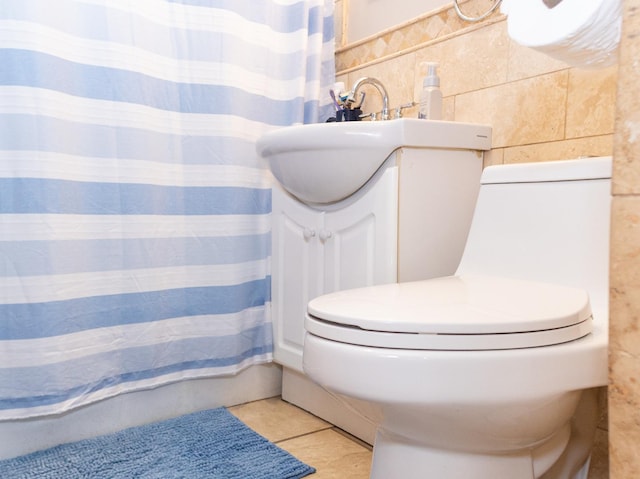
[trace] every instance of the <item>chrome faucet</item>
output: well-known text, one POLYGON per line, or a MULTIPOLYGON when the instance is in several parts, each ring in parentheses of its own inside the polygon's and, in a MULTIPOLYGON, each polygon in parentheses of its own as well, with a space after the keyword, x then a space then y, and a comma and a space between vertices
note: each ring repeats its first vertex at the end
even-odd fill
POLYGON ((372 77, 364 77, 357 80, 352 89, 350 93, 347 101, 351 102, 355 102, 359 89, 364 85, 368 84, 374 86, 378 91, 382 97, 383 105, 381 113, 381 120, 387 120, 390 118, 389 113, 389 109, 388 105, 389 103, 388 94, 386 89, 382 83, 378 80, 372 77))

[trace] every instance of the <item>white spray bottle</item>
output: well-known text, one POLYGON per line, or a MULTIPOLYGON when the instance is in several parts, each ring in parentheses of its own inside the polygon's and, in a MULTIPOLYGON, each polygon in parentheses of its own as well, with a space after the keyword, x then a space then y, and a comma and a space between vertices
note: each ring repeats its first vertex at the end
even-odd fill
POLYGON ((424 62, 421 64, 426 64, 428 68, 427 74, 423 81, 423 87, 420 98, 419 117, 420 119, 440 120, 442 116, 442 93, 439 87, 440 85, 440 80, 437 74, 438 63, 432 62, 424 62))

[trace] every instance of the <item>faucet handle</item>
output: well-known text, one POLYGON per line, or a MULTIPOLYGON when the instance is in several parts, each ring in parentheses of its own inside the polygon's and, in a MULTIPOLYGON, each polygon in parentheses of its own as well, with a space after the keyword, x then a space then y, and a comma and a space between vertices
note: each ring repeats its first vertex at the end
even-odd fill
POLYGON ((375 112, 371 112, 373 113, 364 113, 358 116, 363 120, 368 119, 371 121, 376 121, 377 119, 377 113, 375 112))
POLYGON ((412 102, 404 104, 399 106, 394 109, 394 118, 397 119, 402 118, 402 110, 404 109, 413 107, 417 105, 417 103, 412 101, 412 102))

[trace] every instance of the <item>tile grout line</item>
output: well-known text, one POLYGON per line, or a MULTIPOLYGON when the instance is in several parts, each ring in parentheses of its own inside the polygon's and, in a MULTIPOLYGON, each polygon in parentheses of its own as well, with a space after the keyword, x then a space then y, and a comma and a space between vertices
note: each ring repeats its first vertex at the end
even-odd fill
POLYGON ((308 432, 285 438, 281 439, 277 441, 271 441, 275 444, 279 444, 279 443, 308 436, 312 435, 316 433, 324 431, 333 429, 334 427, 333 425, 329 424, 327 426, 317 430, 308 432))
POLYGON ((339 434, 350 440, 350 441, 355 443, 361 446, 370 451, 374 450, 373 449, 373 446, 367 443, 361 439, 343 430, 336 426, 334 426, 333 430, 334 430, 339 434))

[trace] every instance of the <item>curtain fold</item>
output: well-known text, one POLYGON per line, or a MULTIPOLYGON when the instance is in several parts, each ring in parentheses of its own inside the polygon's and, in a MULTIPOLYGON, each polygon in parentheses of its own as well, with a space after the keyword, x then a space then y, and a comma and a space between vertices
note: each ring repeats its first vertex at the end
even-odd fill
POLYGON ((332 113, 328 91, 333 82, 333 0, 27 0, 0 0, 0 420, 55 414, 118 394, 186 379, 232 374, 250 365, 271 361, 270 282, 271 178, 255 151, 255 139, 275 127, 322 121, 332 113))

